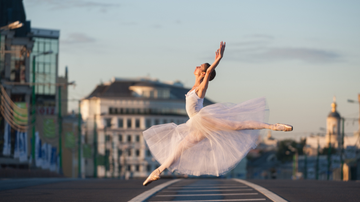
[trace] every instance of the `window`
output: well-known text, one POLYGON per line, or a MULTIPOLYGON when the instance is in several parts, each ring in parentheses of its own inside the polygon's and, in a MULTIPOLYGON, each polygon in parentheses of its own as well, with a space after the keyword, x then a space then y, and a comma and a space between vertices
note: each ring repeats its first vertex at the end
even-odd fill
POLYGON ((132 139, 130 134, 129 136, 128 134, 127 138, 127 142, 131 142, 132 139))
POLYGON ((132 120, 131 119, 127 119, 127 128, 131 128, 132 126, 132 120))
POLYGON ((160 123, 159 119, 155 119, 155 125, 158 125, 160 123))
POLYGON ((140 170, 140 166, 138 165, 136 165, 136 171, 139 171, 140 170))
POLYGON ((118 120, 118 126, 119 128, 123 128, 124 127, 123 120, 124 119, 120 118, 118 120))
POLYGON ((105 151, 105 155, 107 158, 110 154, 110 150, 106 149, 105 151))
POLYGON ((128 150, 128 156, 131 157, 131 150, 128 150))
POLYGON ((164 124, 168 122, 167 121, 165 118, 163 121, 164 124))
POLYGON ((151 119, 146 119, 146 128, 150 128, 151 126, 151 119))
POLYGON ((104 119, 105 123, 105 127, 111 127, 111 118, 106 118, 104 119))
POLYGON ((136 142, 140 142, 140 136, 138 135, 136 135, 136 142))
POLYGON ((140 151, 138 150, 136 150, 136 156, 139 157, 140 155, 140 151))
POLYGON ((140 128, 140 119, 136 119, 135 122, 135 126, 136 128, 140 128))
POLYGON ((122 150, 118 150, 118 156, 120 157, 122 154, 122 150))
POLYGON ((146 153, 148 157, 151 157, 151 153, 150 150, 146 150, 148 151, 146 153))
POLYGON ((131 165, 128 165, 127 168, 128 171, 131 171, 131 165))
POLYGON ((119 136, 119 137, 118 141, 121 142, 123 141, 123 137, 120 133, 119 136))
POLYGON ((151 171, 151 165, 147 165, 147 171, 151 171))
POLYGON ((106 135, 105 137, 106 141, 110 141, 111 139, 111 135, 106 135))

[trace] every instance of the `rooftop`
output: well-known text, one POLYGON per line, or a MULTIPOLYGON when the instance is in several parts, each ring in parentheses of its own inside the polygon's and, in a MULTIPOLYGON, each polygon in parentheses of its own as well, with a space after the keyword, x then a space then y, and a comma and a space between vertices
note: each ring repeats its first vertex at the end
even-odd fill
MULTIPOLYGON (((124 98, 154 100, 166 99, 177 100, 181 100, 185 101, 185 95, 190 89, 188 88, 184 88, 183 85, 180 81, 170 82, 162 82, 156 79, 145 77, 140 78, 113 78, 110 82, 98 85, 96 87, 88 96, 83 99, 89 99, 94 97, 103 98, 114 98, 112 99, 120 98, 124 98), (137 94, 133 89, 133 87, 147 88, 160 90, 161 89, 167 91, 169 94, 169 96, 165 97, 142 96, 137 94)), ((204 105, 212 104, 214 103, 210 100, 206 98, 204 100, 204 105)))

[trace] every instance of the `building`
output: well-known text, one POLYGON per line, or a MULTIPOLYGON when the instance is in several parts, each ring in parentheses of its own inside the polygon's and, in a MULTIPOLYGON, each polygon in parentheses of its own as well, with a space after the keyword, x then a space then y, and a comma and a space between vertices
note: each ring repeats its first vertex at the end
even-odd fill
POLYGON ((336 103, 336 99, 334 96, 334 100, 332 104, 331 105, 332 109, 327 118, 326 136, 325 137, 326 141, 326 145, 330 145, 335 148, 341 147, 342 137, 340 133, 341 128, 342 129, 340 124, 341 118, 340 114, 338 113, 336 109, 337 105, 336 103))
MULTIPOLYGON (((30 21, 26 21, 26 15, 22 0, 1 0, 0 5, 0 86, 4 88, 6 92, 0 96, 8 97, 10 101, 26 112, 22 116, 26 117, 27 121, 24 125, 27 125, 26 129, 20 131, 14 125, 11 120, 16 118, 0 116, 0 163, 1 167, 18 168, 27 168, 33 163, 44 170, 58 171, 57 159, 59 154, 59 129, 60 129, 58 116, 59 102, 59 92, 62 92, 62 98, 67 99, 67 91, 65 87, 57 87, 59 83, 67 84, 67 78, 58 78, 58 66, 59 44, 60 31, 58 30, 31 28, 30 21), (19 134, 24 135, 19 143, 24 146, 23 157, 19 158, 18 152, 19 134), (8 25, 15 21, 20 21, 24 25, 17 29, 9 29, 8 25), (30 108, 35 105, 35 116, 30 108), (31 139, 35 140, 35 148, 31 143, 31 139), (31 159, 34 150, 35 157, 31 159), (36 121, 33 124, 34 116, 36 121)), ((67 103, 62 101, 62 114, 67 114, 67 103)), ((9 112, 14 109, 7 109, 9 112)))
MULTIPOLYGON (((126 178, 133 177, 145 177, 160 164, 153 158, 147 147, 142 135, 142 131, 154 125, 173 122, 177 124, 185 123, 188 119, 185 109, 185 94, 190 90, 183 87, 182 83, 178 82, 167 83, 148 78, 129 79, 113 78, 111 82, 98 85, 81 103, 81 111, 83 120, 86 126, 85 144, 91 145, 93 149, 93 158, 86 159, 86 176, 110 177, 113 176, 126 178)), ((213 102, 205 98, 204 105, 212 104, 213 102)))
MULTIPOLYGON (((360 144, 359 137, 357 132, 354 133, 354 136, 349 136, 343 137, 342 131, 343 129, 341 124, 343 120, 339 113, 336 109, 337 105, 334 97, 334 101, 331 105, 331 111, 328 115, 326 121, 327 128, 325 136, 314 136, 306 137, 306 144, 304 151, 308 156, 315 156, 319 155, 318 159, 323 159, 323 162, 319 162, 318 169, 318 173, 319 179, 325 179, 326 173, 330 173, 329 179, 341 179, 340 171, 341 161, 342 159, 344 162, 344 176, 346 175, 348 180, 352 180, 359 179, 360 167, 359 154, 360 144), (335 151, 331 151, 331 156, 326 151, 322 153, 328 156, 320 156, 320 154, 324 149, 328 149, 330 147, 335 151), (330 168, 330 171, 326 170, 330 168)), ((310 176, 316 175, 316 171, 315 164, 307 162, 308 173, 312 173, 310 176)), ((304 158, 302 155, 298 158, 304 158)), ((312 157, 310 157, 310 159, 315 159, 312 157)))
MULTIPOLYGON (((26 107, 30 105, 32 89, 27 83, 31 77, 30 76, 30 53, 33 47, 33 43, 31 36, 30 21, 26 21, 25 11, 21 0, 4 0, 0 2, 0 82, 0 86, 6 91, 0 94, 2 97, 8 97, 14 105, 21 106, 25 112, 21 115, 27 118, 29 114, 26 107), (16 21, 20 21, 23 25, 22 27, 15 29, 9 29, 8 25, 16 21)), ((9 111, 13 110, 9 106, 0 113, 0 167, 5 168, 28 168, 28 151, 23 151, 23 158, 17 158, 15 146, 16 142, 16 138, 18 131, 13 127, 11 125, 12 116, 7 116, 5 111, 9 111)), ((23 125, 27 125, 27 121, 24 120, 23 125)), ((0 106, 6 106, 5 103, 1 103, 0 106)), ((29 137, 25 135, 25 139, 29 140, 29 137)), ((23 127, 23 132, 27 131, 23 127)))

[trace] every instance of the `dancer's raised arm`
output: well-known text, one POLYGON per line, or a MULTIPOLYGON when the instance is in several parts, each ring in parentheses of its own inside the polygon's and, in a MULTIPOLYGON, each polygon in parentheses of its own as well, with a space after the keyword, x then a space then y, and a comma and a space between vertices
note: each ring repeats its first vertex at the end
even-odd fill
POLYGON ((202 82, 199 87, 199 91, 201 91, 197 94, 201 97, 205 96, 205 93, 207 89, 209 80, 210 78, 211 73, 212 73, 219 63, 223 56, 226 44, 225 42, 221 41, 220 43, 220 47, 215 53, 215 59, 211 66, 206 70, 204 78, 202 82))

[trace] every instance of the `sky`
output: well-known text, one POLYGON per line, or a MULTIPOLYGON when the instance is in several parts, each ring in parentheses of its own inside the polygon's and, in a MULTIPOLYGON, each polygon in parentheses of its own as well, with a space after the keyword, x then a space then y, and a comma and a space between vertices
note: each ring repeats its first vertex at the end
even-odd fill
MULTIPOLYGON (((265 1, 226 0, 222 1, 204 0, 183 1, 163 0, 135 0, 129 1, 111 0, 24 0, 26 16, 34 28, 60 29, 59 75, 64 75, 66 65, 69 69, 69 79, 77 84, 75 88, 69 87, 69 99, 81 99, 88 95, 99 83, 110 81, 112 77, 124 77, 131 78, 148 76, 164 81, 180 80, 186 87, 191 88, 195 82, 193 72, 196 66, 206 62, 212 63, 220 41, 226 41, 226 49, 223 59, 216 69, 217 73, 216 79, 210 82, 206 97, 215 102, 228 102, 239 103, 253 98, 266 97, 270 111, 268 123, 287 123, 294 126, 294 132, 272 132, 276 138, 298 138, 312 134, 324 133, 320 128, 326 128, 326 118, 330 111, 334 96, 338 105, 337 109, 341 116, 346 118, 345 125, 345 135, 352 135, 358 128, 359 109, 360 105, 347 102, 348 99, 356 100, 360 89, 360 1, 311 0, 293 1, 277 0, 265 1)), ((70 103, 70 109, 77 109, 77 102, 70 103)))

